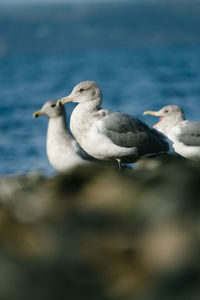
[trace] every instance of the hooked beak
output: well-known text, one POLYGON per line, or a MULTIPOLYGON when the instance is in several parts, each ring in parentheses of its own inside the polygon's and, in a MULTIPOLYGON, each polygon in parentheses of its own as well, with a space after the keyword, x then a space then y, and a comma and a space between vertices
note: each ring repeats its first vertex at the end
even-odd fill
POLYGON ((67 97, 60 98, 57 102, 57 106, 62 105, 63 105, 68 102, 73 102, 73 100, 74 99, 70 98, 70 96, 65 96, 67 97))
POLYGON ((44 115, 44 113, 40 110, 36 111, 33 113, 33 118, 36 118, 42 115, 44 115))

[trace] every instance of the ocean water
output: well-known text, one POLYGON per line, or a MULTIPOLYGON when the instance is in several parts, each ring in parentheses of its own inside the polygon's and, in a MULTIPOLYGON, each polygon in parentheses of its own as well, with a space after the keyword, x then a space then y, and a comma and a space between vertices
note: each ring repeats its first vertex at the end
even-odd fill
MULTIPOLYGON (((143 111, 150 109, 156 110, 167 104, 177 104, 183 108, 188 119, 199 120, 200 83, 200 47, 168 47, 137 49, 94 51, 75 51, 64 54, 40 55, 16 55, 0 58, 0 132, 1 136, 0 143, 0 175, 20 174, 38 171, 48 174, 54 173, 47 159, 45 146, 47 125, 48 121, 46 117, 32 119, 33 112, 41 107, 46 100, 57 99, 68 94, 74 85, 83 80, 94 80, 101 86, 104 95, 103 106, 110 109, 122 111, 138 117, 151 126, 157 120, 152 116, 142 116, 143 111)), ((75 104, 66 104, 68 120, 75 104)))

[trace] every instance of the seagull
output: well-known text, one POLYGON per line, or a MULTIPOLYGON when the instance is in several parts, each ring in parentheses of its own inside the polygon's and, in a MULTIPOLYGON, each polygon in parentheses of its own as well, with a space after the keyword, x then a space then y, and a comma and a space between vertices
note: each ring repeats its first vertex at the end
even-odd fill
POLYGON ((98 159, 105 160, 117 160, 120 168, 121 163, 131 163, 136 161, 142 156, 167 151, 169 150, 169 146, 163 135, 154 129, 150 129, 147 125, 138 119, 124 113, 103 109, 101 107, 103 95, 98 85, 93 81, 83 81, 76 85, 73 89, 70 95, 67 96, 58 100, 57 105, 63 105, 67 102, 78 102, 78 104, 73 111, 70 120, 70 128, 75 138, 84 150, 92 156, 98 159))
POLYGON ((184 157, 189 159, 198 160, 200 159, 200 122, 196 121, 190 121, 186 120, 183 110, 179 106, 173 105, 166 105, 161 110, 157 111, 144 111, 144 115, 148 114, 160 117, 159 122, 152 127, 156 128, 159 131, 167 136, 173 143, 173 147, 175 151, 184 157))
POLYGON ((67 128, 65 115, 65 110, 63 106, 57 106, 57 100, 51 100, 46 102, 40 110, 34 112, 33 117, 36 118, 43 115, 47 116, 49 118, 47 134, 47 139, 46 146, 48 159, 50 163, 53 167, 55 169, 59 172, 63 172, 68 170, 78 165, 85 164, 95 160, 84 151, 78 144, 69 132, 67 128))

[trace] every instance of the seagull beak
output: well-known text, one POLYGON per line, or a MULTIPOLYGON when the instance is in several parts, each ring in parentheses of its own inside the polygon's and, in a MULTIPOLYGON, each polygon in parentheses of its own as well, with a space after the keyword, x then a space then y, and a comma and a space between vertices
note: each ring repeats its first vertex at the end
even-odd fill
POLYGON ((159 121, 159 122, 154 125, 153 128, 157 128, 157 127, 162 119, 161 118, 162 118, 160 112, 158 111, 159 112, 155 111, 146 111, 142 114, 144 115, 148 115, 147 114, 159 117, 161 117, 159 121))
POLYGON ((68 96, 63 98, 62 98, 57 101, 57 106, 62 105, 63 105, 68 102, 73 102, 73 99, 68 96))
POLYGON ((40 110, 36 111, 33 113, 33 118, 36 118, 42 115, 44 115, 44 113, 40 110))
POLYGON ((160 116, 159 112, 153 111, 146 111, 142 114, 144 115, 148 115, 146 114, 157 116, 159 117, 160 116))

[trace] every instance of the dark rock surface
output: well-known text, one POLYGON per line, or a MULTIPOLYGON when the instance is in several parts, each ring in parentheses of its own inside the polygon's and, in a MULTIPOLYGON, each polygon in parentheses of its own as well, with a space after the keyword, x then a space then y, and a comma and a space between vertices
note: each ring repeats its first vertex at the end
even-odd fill
POLYGON ((57 175, 53 178, 45 178, 38 174, 22 177, 0 178, 0 299, 5 300, 45 299, 96 300, 161 300, 170 299, 193 300, 200 299, 200 257, 199 253, 200 239, 200 163, 179 160, 171 157, 160 157, 156 159, 147 159, 137 164, 134 169, 119 170, 106 166, 99 165, 78 168, 66 174, 57 175))

